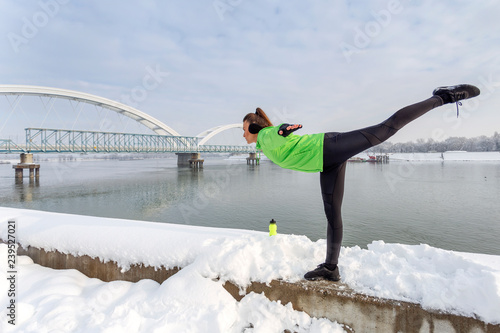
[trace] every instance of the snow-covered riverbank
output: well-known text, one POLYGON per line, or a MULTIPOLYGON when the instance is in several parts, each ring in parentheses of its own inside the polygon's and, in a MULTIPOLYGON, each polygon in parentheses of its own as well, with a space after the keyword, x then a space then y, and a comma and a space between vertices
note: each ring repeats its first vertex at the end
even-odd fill
MULTIPOLYGON (((29 332, 43 332, 51 328, 66 332, 84 332, 119 331, 126 327, 128 332, 180 331, 201 332, 241 332, 246 326, 256 332, 292 330, 299 332, 342 332, 342 326, 324 319, 319 320, 293 310, 291 306, 268 301, 263 295, 249 294, 238 304, 221 285, 228 280, 245 287, 252 281, 269 282, 275 279, 299 281, 305 273, 324 260, 325 240, 314 242, 303 236, 285 235, 270 237, 265 233, 243 230, 209 228, 72 215, 0 207, 0 238, 8 239, 8 221, 15 221, 17 243, 79 255, 87 254, 105 261, 116 261, 125 271, 131 264, 138 263, 158 267, 184 267, 181 271, 160 285, 150 280, 133 283, 120 281, 105 283, 96 279, 90 279, 73 270, 57 271, 35 265, 26 257, 19 257, 17 264, 18 278, 16 287, 17 327, 29 332)), ((370 295, 417 303, 428 309, 436 309, 466 316, 474 316, 489 323, 500 323, 500 256, 495 256, 447 251, 425 245, 387 244, 375 240, 367 249, 356 247, 342 249, 340 267, 343 281, 355 290, 370 295)), ((9 299, 7 279, 1 279, 2 332, 12 328, 7 321, 9 299)), ((7 275, 7 245, 0 245, 1 273, 7 275)))
POLYGON ((368 160, 370 155, 388 155, 390 161, 398 161, 419 162, 432 161, 436 162, 457 161, 477 161, 475 162, 484 161, 500 161, 500 152, 477 152, 455 151, 449 151, 441 153, 388 153, 364 152, 355 156, 364 160, 368 160))

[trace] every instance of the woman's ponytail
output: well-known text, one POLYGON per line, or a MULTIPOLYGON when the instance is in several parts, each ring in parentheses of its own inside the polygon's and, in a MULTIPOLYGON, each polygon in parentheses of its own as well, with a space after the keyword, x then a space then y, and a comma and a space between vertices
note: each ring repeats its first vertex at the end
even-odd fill
POLYGON ((273 126, 272 122, 270 120, 266 114, 261 108, 257 108, 255 112, 256 113, 249 113, 243 118, 243 122, 248 121, 250 124, 255 123, 263 127, 266 127, 273 126))

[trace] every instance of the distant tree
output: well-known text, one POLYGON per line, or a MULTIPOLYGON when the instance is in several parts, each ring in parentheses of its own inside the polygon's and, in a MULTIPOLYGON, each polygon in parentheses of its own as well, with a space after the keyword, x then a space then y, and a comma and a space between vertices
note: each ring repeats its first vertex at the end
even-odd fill
POLYGON ((463 150, 472 152, 476 151, 480 152, 495 151, 500 151, 500 134, 496 131, 492 137, 483 136, 471 138, 459 137, 449 137, 443 141, 437 142, 432 139, 418 139, 414 142, 398 143, 384 142, 376 147, 376 151, 383 153, 403 153, 426 152, 434 151, 436 152, 455 151, 459 151, 463 150))
POLYGON ((496 147, 493 137, 481 136, 480 137, 472 138, 472 142, 473 146, 471 151, 480 151, 485 152, 490 151, 494 151, 496 147))
POLYGON ((446 148, 446 150, 450 151, 454 151, 467 150, 467 139, 464 137, 450 137, 445 140, 446 148))
POLYGON ((495 143, 495 151, 500 151, 500 134, 497 132, 495 132, 493 136, 493 139, 495 143))

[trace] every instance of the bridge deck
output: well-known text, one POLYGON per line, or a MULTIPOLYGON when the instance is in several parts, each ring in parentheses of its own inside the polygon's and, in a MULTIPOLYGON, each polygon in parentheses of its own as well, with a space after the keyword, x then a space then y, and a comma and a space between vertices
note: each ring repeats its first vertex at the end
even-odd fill
POLYGON ((89 131, 68 130, 60 129, 26 128, 26 145, 20 145, 16 144, 10 140, 0 140, 0 153, 21 153, 25 152, 36 153, 189 153, 200 152, 211 153, 215 152, 220 153, 255 153, 255 147, 251 146, 217 145, 199 145, 201 138, 197 137, 139 134, 89 131))

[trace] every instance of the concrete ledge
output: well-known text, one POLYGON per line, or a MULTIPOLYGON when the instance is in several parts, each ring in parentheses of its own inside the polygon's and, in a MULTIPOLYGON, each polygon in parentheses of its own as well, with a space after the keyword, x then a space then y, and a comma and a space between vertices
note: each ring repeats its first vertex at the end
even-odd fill
MULTIPOLYGON (((265 294, 267 298, 273 301, 281 301, 282 305, 291 302, 295 310, 303 311, 311 316, 319 318, 326 318, 348 326, 354 332, 439 332, 500 332, 500 325, 487 324, 478 319, 433 311, 426 310, 417 304, 377 298, 357 293, 344 284, 325 281, 303 281, 296 283, 290 283, 282 281, 272 281, 269 285, 254 282, 245 290, 245 294, 252 292, 265 294)), ((227 282, 225 287, 238 301, 242 298, 236 285, 227 282)))
MULTIPOLYGON (((377 298, 357 293, 344 284, 321 281, 312 282, 304 281, 293 283, 281 281, 273 281, 268 285, 261 283, 255 282, 242 292, 239 287, 229 282, 225 283, 224 287, 237 301, 241 300, 245 294, 252 292, 265 294, 270 300, 279 301, 283 304, 291 302, 295 310, 303 311, 311 316, 319 318, 324 317, 348 326, 354 332, 441 332, 461 332, 474 333, 479 332, 500 333, 500 325, 487 324, 478 319, 433 311, 424 310, 420 305, 411 303, 377 298)), ((77 257, 70 254, 64 254, 58 251, 48 251, 32 247, 24 248, 18 247, 18 255, 27 255, 37 264, 56 269, 76 269, 91 278, 98 278, 104 281, 123 280, 134 282, 144 279, 151 279, 161 283, 179 271, 180 268, 167 269, 163 268, 159 269, 142 265, 135 265, 123 273, 115 262, 102 263, 98 258, 92 258, 86 255, 77 257)))
POLYGON ((123 280, 133 282, 137 282, 142 279, 151 279, 161 283, 179 271, 180 268, 167 269, 163 268, 158 269, 150 266, 138 265, 132 265, 129 270, 122 272, 116 262, 103 262, 98 258, 93 258, 87 255, 80 256, 76 257, 70 254, 65 254, 58 251, 46 251, 42 249, 31 247, 26 248, 18 247, 18 255, 24 255, 28 256, 37 264, 55 269, 75 269, 92 278, 97 278, 107 282, 117 280, 123 280))

